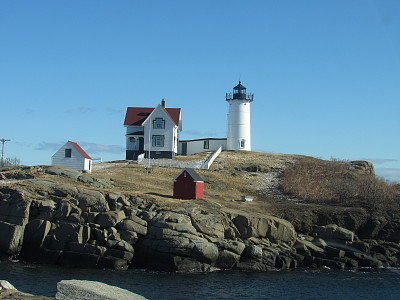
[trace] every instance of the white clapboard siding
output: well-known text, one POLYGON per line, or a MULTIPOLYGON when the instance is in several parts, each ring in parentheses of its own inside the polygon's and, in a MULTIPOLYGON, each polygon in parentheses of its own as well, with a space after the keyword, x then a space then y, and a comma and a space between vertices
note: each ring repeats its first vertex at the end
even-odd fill
POLYGON ((75 147, 69 140, 68 142, 61 147, 52 157, 52 165, 56 166, 60 166, 67 167, 78 170, 91 171, 92 160, 84 157, 75 147), (71 149, 71 157, 65 157, 65 149, 71 149))
POLYGON ((148 152, 149 146, 150 141, 150 149, 153 151, 165 151, 176 152, 176 145, 174 145, 174 140, 178 132, 178 128, 167 114, 163 108, 159 104, 152 113, 144 123, 144 133, 145 138, 144 143, 144 150, 148 152), (164 147, 152 147, 152 135, 159 135, 164 136, 164 147), (165 122, 165 128, 161 129, 154 129, 152 123, 155 118, 162 118, 165 122))
POLYGON ((216 151, 220 148, 223 150, 227 149, 226 148, 226 139, 222 138, 221 139, 217 138, 208 138, 210 139, 205 138, 207 139, 187 140, 179 141, 179 145, 178 154, 182 155, 182 143, 186 143, 187 147, 187 151, 185 155, 192 155, 198 153, 212 151, 216 151), (204 148, 205 141, 208 141, 208 148, 204 148))

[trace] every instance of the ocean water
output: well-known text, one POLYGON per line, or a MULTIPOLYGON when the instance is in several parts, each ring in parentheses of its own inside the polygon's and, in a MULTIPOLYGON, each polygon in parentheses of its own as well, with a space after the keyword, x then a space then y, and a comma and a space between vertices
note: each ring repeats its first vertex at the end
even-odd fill
POLYGON ((94 280, 123 288, 142 295, 149 299, 294 299, 400 299, 400 270, 341 271, 325 270, 308 270, 280 271, 263 273, 233 272, 220 272, 204 274, 181 274, 143 271, 139 270, 117 271, 85 269, 76 269, 53 266, 0 262, 0 279, 7 280, 21 291, 34 294, 54 297, 56 292, 56 283, 64 279, 94 280))

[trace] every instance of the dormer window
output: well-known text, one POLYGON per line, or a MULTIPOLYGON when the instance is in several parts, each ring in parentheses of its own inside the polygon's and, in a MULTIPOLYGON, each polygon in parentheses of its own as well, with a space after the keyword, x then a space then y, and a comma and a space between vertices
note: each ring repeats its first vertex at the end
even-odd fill
POLYGON ((153 129, 164 129, 165 127, 165 120, 162 118, 155 118, 153 121, 153 129))

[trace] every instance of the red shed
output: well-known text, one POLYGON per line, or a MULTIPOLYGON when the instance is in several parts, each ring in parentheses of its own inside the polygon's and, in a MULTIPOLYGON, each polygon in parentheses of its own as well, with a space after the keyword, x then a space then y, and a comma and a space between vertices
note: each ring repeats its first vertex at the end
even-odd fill
POLYGON ((204 191, 204 182, 202 178, 192 169, 187 168, 182 170, 179 174, 174 180, 174 184, 173 197, 181 199, 203 199, 204 191))

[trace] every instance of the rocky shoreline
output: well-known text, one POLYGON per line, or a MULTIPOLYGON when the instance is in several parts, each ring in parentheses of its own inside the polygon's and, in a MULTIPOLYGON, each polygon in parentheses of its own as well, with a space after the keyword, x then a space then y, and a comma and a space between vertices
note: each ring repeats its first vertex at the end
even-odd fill
POLYGON ((132 268, 178 272, 205 272, 219 270, 262 271, 301 268, 323 268, 346 269, 392 267, 400 267, 399 226, 393 223, 370 226, 367 219, 363 228, 359 227, 356 232, 334 224, 314 225, 312 231, 296 232, 295 227, 287 220, 266 214, 222 207, 206 207, 196 202, 187 202, 179 208, 165 208, 148 199, 108 190, 112 183, 76 171, 54 167, 42 167, 34 169, 19 169, 13 176, 24 181, 0 185, 0 231, 2 235, 0 242, 0 255, 3 260, 19 259, 25 261, 82 268, 103 268, 121 270, 132 268), (393 233, 384 240, 379 239, 376 231, 383 230, 390 225, 393 233), (55 176, 67 179, 63 184, 49 180, 55 176), (45 176, 39 179, 29 178, 35 171, 45 176), (363 239, 357 237, 358 232, 364 232, 363 239), (68 180, 85 184, 67 184, 68 180), (370 235, 364 234, 367 229, 371 231, 370 235))

